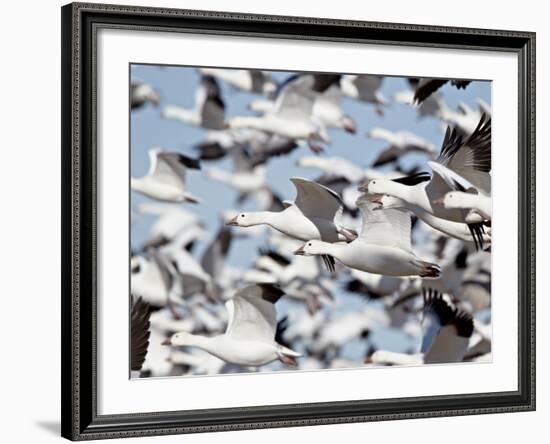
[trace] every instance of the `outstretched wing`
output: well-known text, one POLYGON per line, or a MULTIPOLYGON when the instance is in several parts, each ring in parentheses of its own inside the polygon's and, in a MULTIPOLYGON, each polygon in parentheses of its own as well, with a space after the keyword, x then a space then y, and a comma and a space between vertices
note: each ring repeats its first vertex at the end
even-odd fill
POLYGON ((136 298, 132 296, 131 319, 130 323, 131 335, 131 342, 130 346, 131 350, 130 363, 132 371, 140 371, 146 356, 149 344, 150 330, 150 306, 140 298, 136 298))
POLYGON ((275 304, 283 294, 278 286, 271 284, 252 284, 236 292, 234 296, 226 302, 229 315, 229 322, 225 333, 233 338, 245 340, 257 339, 263 341, 270 342, 274 340, 277 326, 275 304))
POLYGON ((295 186, 297 191, 297 196, 295 200, 296 207, 307 217, 313 217, 332 220, 343 210, 343 203, 340 197, 337 193, 326 187, 315 182, 300 178, 294 177, 290 179, 295 186))
POLYGON ((398 247, 407 251, 411 251, 411 216, 408 212, 398 209, 374 209, 377 205, 372 203, 368 195, 364 194, 357 199, 356 204, 361 211, 362 217, 362 227, 360 235, 366 242, 373 244, 398 247))
POLYGON ((288 78, 280 85, 278 89, 274 107, 274 112, 281 117, 287 119, 307 120, 311 118, 313 106, 316 95, 312 88, 316 85, 314 76, 306 75, 308 76, 293 75, 288 78))
POLYGON ((451 307, 443 298, 440 293, 431 289, 423 289, 424 303, 423 336, 422 348, 421 350, 424 354, 424 363, 435 363, 458 362, 462 361, 468 347, 469 339, 472 335, 474 326, 472 317, 468 314, 451 307))
POLYGON ((489 173, 491 170, 491 118, 483 114, 475 130, 464 142, 455 129, 451 130, 448 126, 440 154, 436 162, 452 170, 464 178, 479 189, 489 195, 491 188, 491 178, 489 173))

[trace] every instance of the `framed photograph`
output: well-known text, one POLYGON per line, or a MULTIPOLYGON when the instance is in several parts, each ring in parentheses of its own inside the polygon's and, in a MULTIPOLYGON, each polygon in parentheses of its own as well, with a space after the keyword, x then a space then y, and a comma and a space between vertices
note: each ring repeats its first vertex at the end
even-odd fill
POLYGON ((62 436, 79 440, 535 410, 535 34, 526 32, 90 4, 73 3, 62 7, 62 436))

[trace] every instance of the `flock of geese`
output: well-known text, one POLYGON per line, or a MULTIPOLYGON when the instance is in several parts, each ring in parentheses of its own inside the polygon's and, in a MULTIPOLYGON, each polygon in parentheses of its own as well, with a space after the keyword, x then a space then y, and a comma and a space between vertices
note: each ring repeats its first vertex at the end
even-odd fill
POLYGON ((131 190, 146 197, 141 204, 132 206, 132 221, 145 215, 155 217, 146 240, 131 251, 130 340, 130 364, 132 377, 148 377, 298 369, 304 370, 348 367, 486 361, 491 359, 491 108, 480 100, 476 111, 461 103, 455 111, 446 104, 441 88, 446 84, 460 93, 471 81, 408 78, 408 88, 387 99, 382 93, 383 76, 298 73, 277 80, 269 71, 198 69, 199 80, 192 109, 171 105, 156 86, 132 78, 129 92, 132 117, 150 107, 158 115, 203 130, 203 140, 195 145, 193 154, 153 147, 149 149, 149 172, 142 177, 131 177, 131 190), (438 119, 445 128, 439 147, 410 132, 371 128, 366 136, 387 143, 370 166, 362 166, 339 155, 329 134, 341 130, 357 137, 359 116, 345 114, 343 104, 350 100, 371 108, 383 119, 391 119, 392 107, 413 107, 419 118, 438 119), (297 167, 319 173, 317 180, 287 176, 284 169, 276 172, 294 185, 296 196, 280 196, 269 187, 265 170, 276 167, 276 159, 300 149, 297 167), (200 174, 210 181, 222 183, 237 193, 236 202, 214 202, 201 198, 201 190, 189 186, 187 176, 200 174), (192 208, 204 205, 225 208, 216 233, 192 208), (247 116, 229 115, 226 104, 228 93, 250 96, 247 116), (411 153, 426 159, 424 165, 404 172, 399 159, 411 153), (231 267, 227 259, 230 250, 252 260, 250 268, 231 267), (266 243, 257 253, 238 244, 245 238, 264 238, 266 243), (380 335, 391 333, 399 347, 380 348, 380 335), (221 159, 232 159, 233 172, 220 167, 221 159), (245 203, 256 211, 244 211, 245 203), (346 353, 351 344, 355 354, 346 353))

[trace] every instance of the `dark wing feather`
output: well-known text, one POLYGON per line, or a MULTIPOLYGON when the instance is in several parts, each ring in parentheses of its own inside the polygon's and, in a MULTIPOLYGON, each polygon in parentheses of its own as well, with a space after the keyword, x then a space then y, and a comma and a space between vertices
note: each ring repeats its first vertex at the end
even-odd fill
POLYGON ((417 84, 414 96, 414 102, 418 104, 422 103, 422 102, 446 83, 449 81, 445 79, 421 79, 417 84))
POLYGON ((400 178, 392 179, 392 181, 405 185, 409 186, 413 186, 423 182, 430 181, 431 177, 430 173, 426 172, 421 172, 400 178))
POLYGON ((140 298, 132 298, 131 317, 131 321, 130 325, 131 331, 131 345, 130 343, 131 354, 130 359, 132 371, 140 371, 146 356, 149 344, 150 330, 150 306, 140 298))

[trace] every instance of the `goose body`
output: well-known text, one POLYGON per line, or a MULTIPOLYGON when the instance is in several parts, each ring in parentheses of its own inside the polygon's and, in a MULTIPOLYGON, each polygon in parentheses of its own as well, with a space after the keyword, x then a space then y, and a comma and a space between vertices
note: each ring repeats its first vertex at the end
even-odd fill
MULTIPOLYGON (((377 202, 384 208, 389 209, 399 208, 410 211, 415 214, 418 218, 431 227, 440 232, 457 239, 467 242, 472 242, 472 232, 466 223, 450 221, 433 215, 422 207, 412 204, 404 200, 387 195, 384 195, 373 199, 377 202)), ((480 233, 481 241, 485 244, 491 244, 490 230, 484 230, 480 233)))
POLYGON ((367 359, 368 363, 391 365, 407 365, 440 363, 461 362, 465 357, 474 329, 474 322, 471 316, 450 306, 440 293, 430 290, 424 290, 424 304, 422 324, 423 335, 419 353, 411 354, 399 353, 383 350, 376 351, 367 359))
POLYGON ((200 165, 196 160, 175 152, 168 152, 158 148, 149 149, 150 167, 148 173, 144 177, 138 178, 131 177, 131 189, 154 199, 169 202, 186 202, 197 203, 198 199, 190 193, 186 191, 185 186, 186 173, 188 168, 199 169, 200 165))
POLYGON ((348 244, 331 244, 317 240, 311 240, 298 249, 294 254, 309 255, 330 255, 348 267, 362 271, 390 276, 408 276, 437 277, 440 272, 439 267, 435 264, 420 260, 411 249, 411 218, 408 213, 398 210, 375 210, 375 206, 365 194, 356 201, 362 215, 362 228, 359 237, 348 244))
POLYGON ((226 126, 230 128, 253 128, 295 140, 315 140, 330 143, 326 129, 321 120, 313 116, 313 107, 316 93, 311 89, 315 86, 314 76, 298 76, 290 78, 281 86, 273 108, 261 116, 239 116, 229 119, 226 126))
POLYGON ((274 305, 283 293, 279 288, 269 284, 252 284, 238 291, 226 304, 229 316, 228 326, 224 334, 210 337, 195 335, 185 332, 177 333, 163 343, 166 345, 198 347, 226 362, 238 365, 258 367, 279 360, 286 364, 296 364, 295 358, 301 355, 274 341, 277 326, 275 309, 274 305))
POLYGON ((195 98, 195 105, 193 109, 186 109, 173 105, 166 106, 162 111, 162 115, 164 118, 177 120, 187 124, 213 130, 219 130, 224 127, 225 111, 225 104, 221 97, 221 91, 214 77, 204 75, 201 79, 200 84, 196 91, 195 98))
POLYGON ((327 242, 349 241, 353 235, 335 224, 335 218, 341 212, 342 204, 340 197, 330 189, 309 180, 294 177, 290 178, 297 190, 297 196, 295 202, 280 212, 261 211, 257 212, 242 213, 234 217, 227 225, 245 227, 265 224, 293 238, 301 240, 321 239, 327 242))

